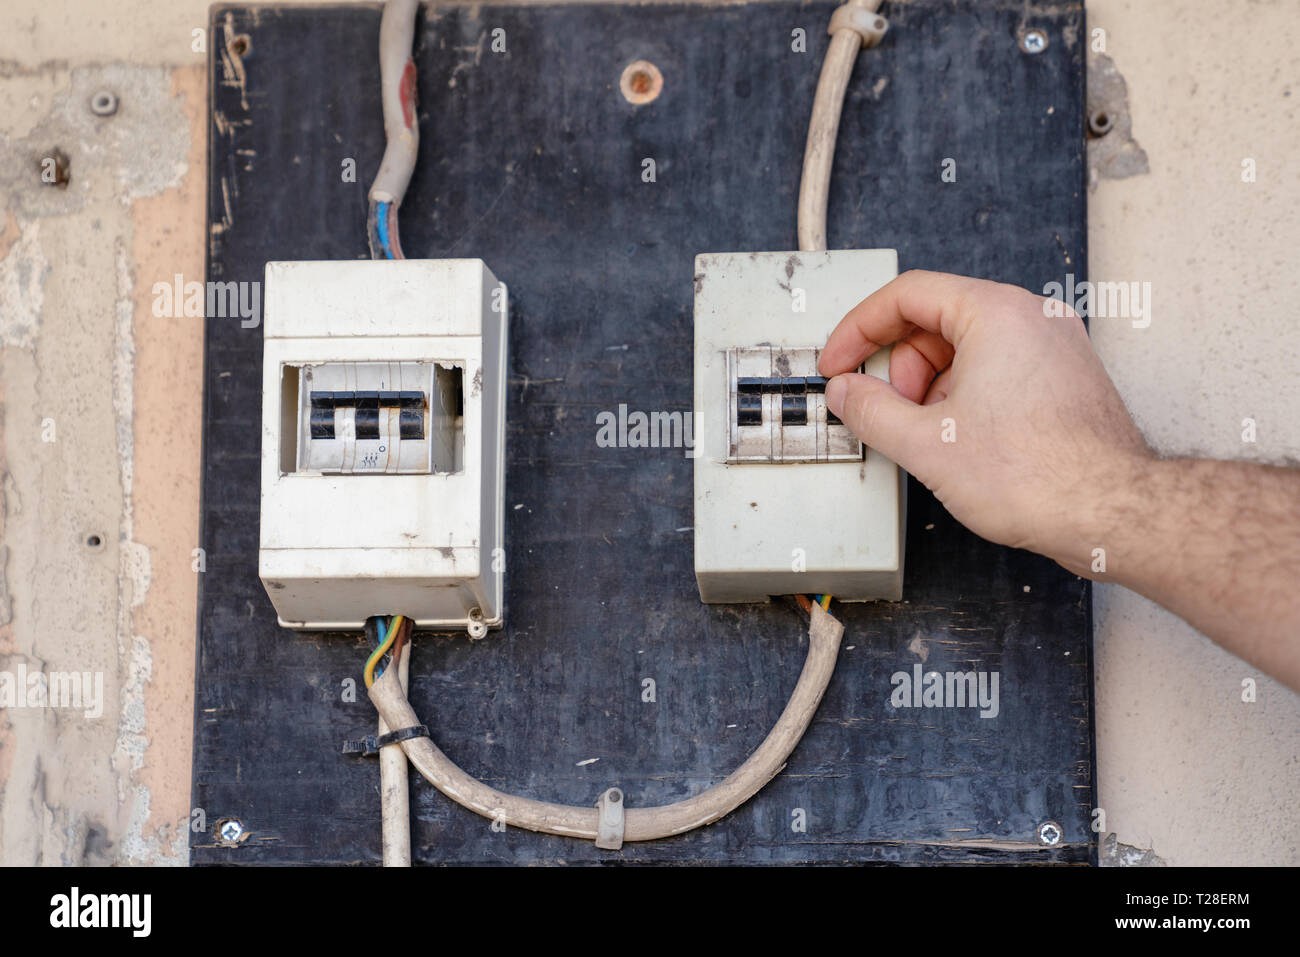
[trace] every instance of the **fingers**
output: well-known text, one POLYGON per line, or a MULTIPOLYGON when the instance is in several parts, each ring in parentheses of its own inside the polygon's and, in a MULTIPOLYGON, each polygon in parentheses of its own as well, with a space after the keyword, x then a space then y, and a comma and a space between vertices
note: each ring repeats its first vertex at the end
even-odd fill
POLYGON ((949 343, 936 333, 916 331, 896 345, 890 358, 889 380, 900 394, 911 401, 920 402, 936 376, 951 364, 955 351, 949 343))
POLYGON ((937 376, 929 386, 921 404, 925 406, 933 405, 944 400, 951 394, 952 367, 950 366, 937 376))
POLYGON ((827 377, 856 369, 865 359, 883 346, 897 341, 917 329, 936 335, 955 348, 974 318, 973 302, 1010 288, 993 282, 941 273, 914 270, 897 277, 850 310, 832 333, 820 357, 819 371, 827 377))
POLYGON ((876 449, 919 478, 924 468, 921 458, 933 429, 929 426, 934 414, 899 394, 890 383, 871 375, 850 373, 835 376, 827 385, 826 394, 827 405, 867 446, 876 449))

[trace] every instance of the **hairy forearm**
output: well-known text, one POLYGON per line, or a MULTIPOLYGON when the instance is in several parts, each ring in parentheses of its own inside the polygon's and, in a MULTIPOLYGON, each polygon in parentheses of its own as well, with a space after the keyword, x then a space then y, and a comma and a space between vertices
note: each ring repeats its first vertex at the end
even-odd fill
POLYGON ((1197 459, 1158 459, 1153 457, 1133 461, 1115 473, 1115 486, 1097 490, 1090 517, 1080 527, 1074 547, 1058 561, 1092 580, 1119 583, 1168 608, 1234 654, 1300 691, 1300 470, 1243 463, 1197 459))
POLYGON ((1241 658, 1300 692, 1300 471, 1241 463, 1188 459, 1160 459, 1151 452, 1096 354, 1079 317, 1021 289, 966 277, 912 271, 895 279, 850 310, 831 335, 819 360, 828 406, 864 443, 908 469, 968 528, 989 540, 1046 554, 1077 574, 1126 586, 1165 606, 1241 658), (854 372, 864 359, 891 342, 890 381, 854 372))

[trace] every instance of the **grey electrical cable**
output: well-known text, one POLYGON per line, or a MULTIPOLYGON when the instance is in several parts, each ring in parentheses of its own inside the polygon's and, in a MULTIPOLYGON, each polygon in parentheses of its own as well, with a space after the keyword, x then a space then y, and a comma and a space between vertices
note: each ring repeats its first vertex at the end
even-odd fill
POLYGON ((798 205, 798 245, 802 251, 822 251, 827 249, 826 223, 829 188, 835 148, 845 94, 859 50, 878 42, 886 27, 884 20, 875 15, 883 0, 850 0, 835 11, 830 24, 831 40, 823 64, 815 94, 803 164, 798 205))
MULTIPOLYGON (((379 754, 381 778, 382 839, 383 867, 411 867, 411 853, 408 764, 404 750, 397 743, 381 747, 379 754)), ((396 670, 404 696, 409 686, 409 667, 411 651, 411 641, 404 644, 396 670)), ((377 736, 387 735, 391 730, 384 719, 379 717, 377 736)))
MULTIPOLYGON (((666 806, 626 809, 623 841, 648 841, 670 836, 716 821, 747 801, 782 770, 789 755, 805 732, 827 688, 836 662, 844 626, 814 603, 811 610, 808 656, 789 702, 767 738, 740 767, 720 783, 690 798, 666 806)), ((407 739, 400 744, 413 765, 439 791, 472 811, 505 824, 536 831, 594 840, 598 835, 598 809, 557 804, 504 794, 471 777, 447 758, 428 737, 407 739)), ((400 729, 420 724, 391 668, 368 689, 371 700, 390 727, 400 729)))

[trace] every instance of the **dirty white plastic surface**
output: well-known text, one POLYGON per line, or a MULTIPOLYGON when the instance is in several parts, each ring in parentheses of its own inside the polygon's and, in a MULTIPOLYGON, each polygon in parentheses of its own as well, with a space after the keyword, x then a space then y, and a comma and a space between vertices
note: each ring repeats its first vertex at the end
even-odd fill
POLYGON ((266 267, 259 574, 283 626, 298 629, 360 629, 371 614, 405 614, 423 628, 482 630, 501 624, 503 597, 504 427, 507 311, 505 289, 481 260, 270 262, 266 267), (358 439, 352 405, 334 414, 335 436, 313 450, 309 416, 311 390, 427 391, 422 440, 389 441, 399 430, 397 409, 388 409, 379 439, 358 439))
MULTIPOLYGON (((695 570, 701 598, 706 604, 763 601, 772 595, 830 593, 838 600, 900 599, 902 590, 905 475, 893 462, 871 448, 852 460, 778 461, 736 461, 733 380, 737 351, 769 347, 779 370, 800 374, 804 350, 821 347, 845 312, 897 275, 897 252, 889 249, 709 254, 695 258, 694 407, 695 411, 694 508, 695 570)), ((868 359, 864 371, 888 379, 888 349, 868 359)), ((769 400, 765 415, 780 407, 769 400)))

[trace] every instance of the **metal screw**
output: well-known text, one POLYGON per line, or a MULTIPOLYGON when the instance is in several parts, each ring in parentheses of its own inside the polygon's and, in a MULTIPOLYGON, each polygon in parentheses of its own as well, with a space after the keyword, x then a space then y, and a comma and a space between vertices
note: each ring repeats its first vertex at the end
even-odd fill
POLYGON ((470 638, 475 640, 483 638, 487 633, 488 629, 486 624, 483 619, 483 614, 481 609, 477 606, 469 609, 468 616, 467 631, 470 638))
POLYGON ((100 90, 93 95, 90 101, 90 107, 93 113, 98 116, 110 116, 116 113, 118 106, 118 99, 114 93, 108 90, 100 90))
POLYGON ((242 825, 238 820, 232 819, 228 819, 220 824, 219 831, 221 838, 229 843, 233 843, 239 840, 243 833, 243 829, 242 825))
POLYGON ((1048 36, 1042 29, 1035 28, 1026 31, 1021 35, 1020 46, 1023 51, 1029 54, 1039 54, 1046 50, 1048 43, 1048 36))
POLYGON ((1062 831, 1059 825, 1051 820, 1043 823, 1038 830, 1039 841, 1046 846, 1053 846, 1059 843, 1062 838, 1062 831))

